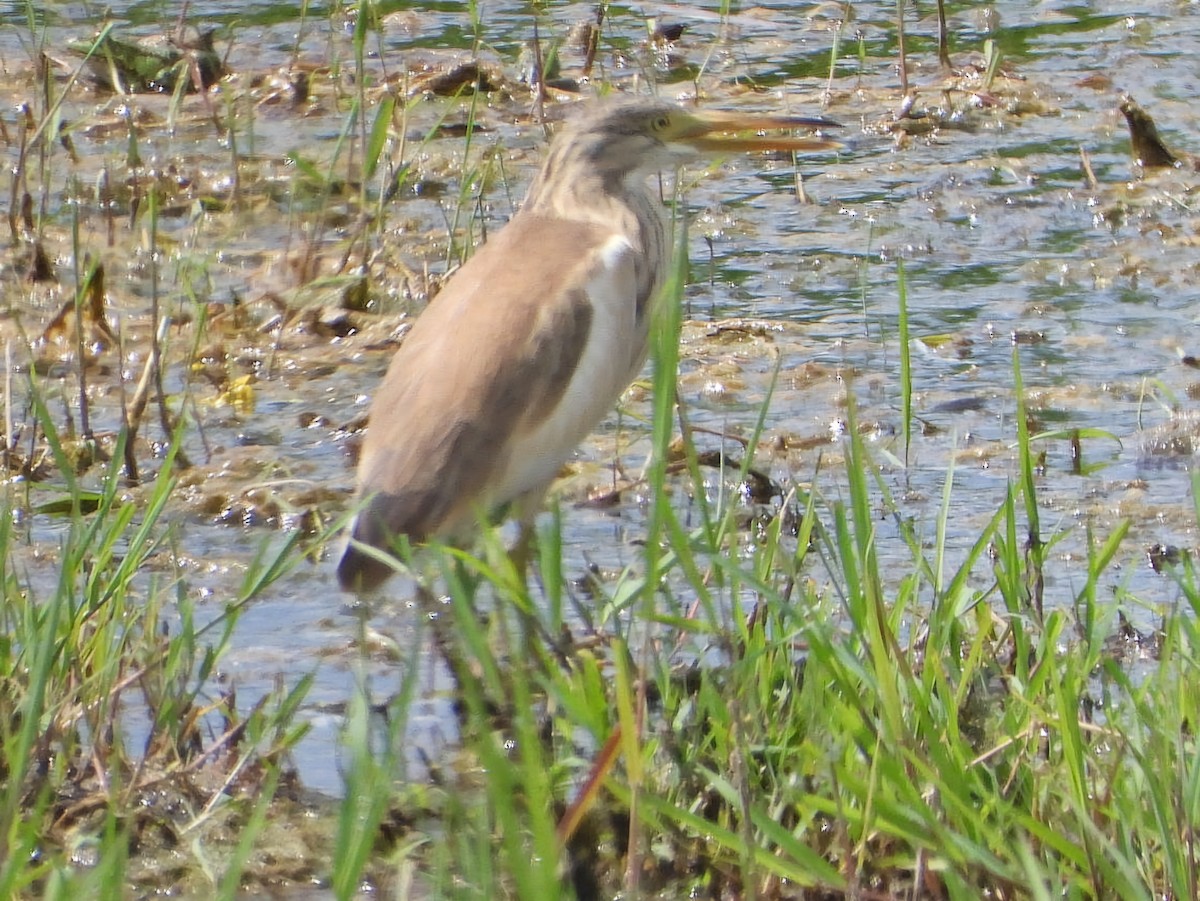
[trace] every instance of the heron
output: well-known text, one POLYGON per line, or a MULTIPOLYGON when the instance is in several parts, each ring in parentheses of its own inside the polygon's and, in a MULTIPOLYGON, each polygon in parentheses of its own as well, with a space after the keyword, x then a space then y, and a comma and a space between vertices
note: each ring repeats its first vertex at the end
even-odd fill
POLYGON ((670 263, 669 221, 651 176, 702 154, 768 150, 815 151, 840 146, 819 136, 768 135, 764 132, 837 125, 825 119, 693 110, 655 98, 601 101, 558 131, 519 211, 452 276, 406 333, 372 402, 358 466, 359 506, 336 574, 343 589, 364 593, 378 588, 399 566, 394 560, 401 535, 414 545, 432 540, 461 541, 497 511, 513 516, 527 535, 549 487, 572 452, 610 410, 641 369, 647 356, 654 303, 670 263))

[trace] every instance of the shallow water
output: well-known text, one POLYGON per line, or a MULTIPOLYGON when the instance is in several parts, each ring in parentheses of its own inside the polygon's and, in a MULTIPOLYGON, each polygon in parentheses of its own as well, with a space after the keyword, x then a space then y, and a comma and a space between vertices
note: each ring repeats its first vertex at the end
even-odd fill
MULTIPOLYGON (((785 484, 815 484, 837 497, 844 392, 852 385, 889 489, 921 533, 932 539, 946 471, 955 459, 948 568, 962 558, 1015 479, 1012 355, 1016 341, 1037 429, 1105 429, 1121 442, 1085 438, 1086 475, 1073 474, 1068 442, 1049 439, 1039 487, 1044 528, 1069 530, 1048 570, 1047 605, 1069 605, 1086 578, 1087 528, 1102 539, 1126 516, 1134 524, 1104 590, 1123 589, 1130 618, 1147 628, 1176 591, 1146 563, 1146 547, 1196 545, 1189 453, 1162 454, 1171 437, 1190 436, 1197 377, 1179 357, 1194 352, 1200 252, 1192 194, 1200 175, 1169 170, 1139 181, 1116 102, 1128 90, 1154 115, 1170 146, 1200 150, 1195 105, 1200 18, 1191 4, 1004 3, 997 31, 972 7, 952 15, 952 53, 959 66, 978 64, 989 33, 1005 55, 993 92, 945 94, 928 18, 909 24, 910 79, 920 108, 952 105, 953 119, 930 135, 898 141, 885 126, 898 104, 892 3, 861 3, 840 38, 841 56, 825 96, 836 23, 805 5, 765 2, 722 21, 716 3, 661 5, 660 19, 689 25, 670 56, 641 48, 646 26, 637 8, 615 4, 599 64, 618 87, 690 99, 698 81, 708 106, 823 112, 845 124, 845 150, 799 161, 810 204, 798 203, 792 162, 740 157, 684 173, 692 263, 680 382, 695 424, 749 432, 781 361, 759 464, 785 484), (910 320, 913 342, 915 414, 930 427, 914 436, 908 468, 889 463, 882 450, 903 458, 897 325, 897 260, 905 265, 910 320), (761 319, 770 328, 718 334, 713 322, 761 319), (1089 187, 1079 162, 1085 150, 1099 184, 1089 187), (771 452, 782 437, 805 450, 771 452)), ((114 243, 97 187, 104 169, 120 184, 128 146, 127 113, 157 124, 139 132, 141 157, 178 187, 159 225, 164 307, 180 321, 231 310, 236 296, 250 324, 211 321, 208 341, 227 355, 221 371, 256 376, 253 411, 214 405, 218 390, 192 379, 204 435, 189 437, 188 454, 200 465, 185 478, 172 514, 187 592, 214 616, 233 597, 258 545, 284 540, 266 524, 243 525, 238 503, 251 488, 278 499, 284 510, 340 513, 349 505, 354 473, 342 426, 362 411, 390 356, 382 340, 423 301, 422 275, 445 271, 462 172, 469 172, 489 232, 509 218, 544 149, 543 130, 527 122, 528 96, 480 98, 473 111, 482 127, 464 161, 462 137, 423 138, 438 121, 465 122, 468 101, 417 98, 408 109, 405 151, 414 173, 391 205, 377 246, 379 324, 342 339, 296 322, 271 332, 271 292, 292 298, 305 259, 331 272, 355 228, 353 196, 324 201, 285 160, 295 154, 325 172, 353 98, 352 20, 323 8, 298 21, 291 5, 205 3, 191 6, 194 23, 232 26, 217 42, 235 74, 228 92, 255 99, 240 111, 236 146, 219 136, 200 97, 188 98, 172 131, 170 98, 141 95, 128 102, 78 87, 65 104, 79 160, 56 159, 45 191, 47 243, 62 278, 58 287, 31 289, 8 266, 6 335, 38 334, 70 294, 72 210, 79 212, 80 245, 106 262, 111 302, 132 348, 149 330, 149 252, 118 200, 114 243), (313 100, 293 110, 250 81, 293 63, 313 69, 313 100), (210 197, 231 208, 211 213, 210 197)), ((297 759, 306 785, 336 795, 338 714, 357 678, 359 622, 338 595, 328 554, 285 577, 244 614, 225 670, 247 705, 276 681, 318 671, 305 712, 314 726, 297 759)), ((606 485, 615 451, 635 471, 648 442, 614 415, 580 451, 580 476, 567 484, 563 516, 570 571, 636 563, 644 512, 633 500, 605 512, 571 506, 589 484, 606 485)), ((448 66, 474 44, 464 4, 449 2, 396 11, 370 40, 372 77, 448 66)), ((515 80, 519 45, 533 34, 527 3, 484 3, 481 54, 515 80)), ((32 37, 24 12, 0 9, 0 51, 6 111, 29 99, 32 37)), ((52 50, 93 31, 97 6, 57 2, 40 10, 36 37, 52 50)), ((114 3, 110 13, 122 34, 157 34, 174 24, 174 4, 114 3)), ((405 647, 414 641, 415 616, 398 585, 392 603, 378 606, 368 624, 405 647)), ((413 729, 428 747, 453 738, 435 691, 413 729)), ((557 4, 538 22, 541 36, 560 36, 592 11, 581 4, 557 4)), ((881 560, 902 573, 909 556, 890 519, 879 520, 881 560)), ((380 652, 367 665, 379 694, 395 690, 399 664, 380 652)), ((117 427, 112 390, 94 403, 98 430, 117 427)), ((31 541, 53 545, 62 526, 34 516, 31 541)), ((110 381, 141 369, 132 349, 123 363, 109 352, 110 381)), ((47 387, 71 403, 78 384, 66 373, 47 387)), ((31 579, 53 579, 53 562, 30 557, 31 579)), ((578 74, 579 54, 566 50, 563 74, 578 74)), ((170 391, 189 379, 182 364, 170 373, 170 391)), ((192 339, 184 324, 171 337, 180 350, 192 339)), ((628 409, 644 412, 647 401, 635 391, 628 409)))

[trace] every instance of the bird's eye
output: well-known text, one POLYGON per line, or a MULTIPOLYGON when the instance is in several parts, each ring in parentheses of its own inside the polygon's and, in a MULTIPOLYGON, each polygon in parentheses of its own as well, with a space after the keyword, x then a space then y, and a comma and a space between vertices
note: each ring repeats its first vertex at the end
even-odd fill
POLYGON ((670 122, 669 117, 665 116, 661 116, 654 121, 654 128, 657 130, 662 131, 667 129, 670 122))

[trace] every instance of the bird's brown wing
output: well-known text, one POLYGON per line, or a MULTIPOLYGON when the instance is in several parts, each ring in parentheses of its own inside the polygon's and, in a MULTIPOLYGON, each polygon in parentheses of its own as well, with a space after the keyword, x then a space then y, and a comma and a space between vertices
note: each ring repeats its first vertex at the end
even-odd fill
MULTIPOLYGON (((510 466, 507 451, 515 433, 533 427, 555 408, 578 365, 592 329, 594 311, 584 288, 612 232, 598 226, 520 214, 472 257, 437 296, 408 333, 374 399, 359 469, 360 490, 367 501, 353 528, 354 541, 385 548, 400 533, 417 542, 471 525, 479 505, 513 499, 488 494, 494 480, 510 466)), ((388 575, 388 566, 361 553, 352 542, 338 569, 343 586, 367 589, 388 575)))

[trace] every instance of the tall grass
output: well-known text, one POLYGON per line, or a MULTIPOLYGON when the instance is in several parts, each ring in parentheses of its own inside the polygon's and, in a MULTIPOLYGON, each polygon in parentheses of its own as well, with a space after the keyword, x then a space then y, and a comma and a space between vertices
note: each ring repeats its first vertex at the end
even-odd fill
MULTIPOLYGON (((162 520, 175 482, 169 455, 141 504, 124 496, 119 441, 96 492, 85 491, 75 479, 73 466, 35 382, 30 387, 37 420, 62 474, 61 494, 71 502, 42 504, 65 519, 56 580, 35 577, 16 564, 12 550, 22 539, 11 528, 14 497, 7 493, 0 519, 5 554, 0 599, 0 758, 0 898, 41 890, 49 897, 117 897, 124 891, 128 850, 154 834, 183 835, 209 814, 194 803, 243 805, 254 796, 269 804, 288 750, 299 737, 293 714, 309 683, 305 680, 243 715, 213 691, 210 678, 231 637, 241 609, 290 565, 293 541, 268 552, 248 573, 241 595, 205 625, 198 624, 187 594, 175 591, 167 569, 149 564, 171 551, 170 526, 162 520), (171 814, 133 816, 152 800, 182 807, 171 814), (97 864, 90 870, 75 871, 68 861, 80 855, 80 841, 97 864), (225 774, 226 784, 210 789, 214 768, 225 774), (244 794, 253 782, 258 792, 244 794)), ((241 868, 232 864, 223 870, 227 886, 221 897, 233 897, 241 868)), ((244 840, 254 841, 252 819, 244 840)))
MULTIPOLYGON (((583 635, 579 622, 563 621, 563 552, 553 527, 540 545, 541 590, 514 579, 499 547, 480 557, 446 550, 440 578, 449 596, 436 642, 445 658, 461 668, 461 755, 438 799, 374 865, 359 854, 354 875, 418 872, 436 897, 606 897, 616 893, 705 897, 1194 898, 1196 810, 1196 618, 1200 597, 1190 557, 1172 572, 1181 598, 1153 637, 1122 631, 1117 612, 1139 598, 1099 594, 1128 529, 1090 537, 1087 575, 1071 607, 1047 608, 1042 596, 1057 534, 1044 534, 1039 514, 1036 457, 1025 422, 1019 355, 1014 354, 1015 479, 982 530, 963 547, 947 547, 954 483, 948 470, 940 516, 926 532, 906 526, 910 560, 886 570, 877 553, 879 511, 903 521, 858 430, 852 391, 840 467, 828 467, 808 492, 793 491, 773 522, 753 535, 735 529, 733 494, 709 497, 695 523, 685 527, 672 500, 681 491, 706 496, 693 469, 689 485, 652 462, 645 546, 638 562, 591 600, 599 634, 583 635), (571 635, 552 648, 523 639, 529 615, 542 618, 539 634, 571 635)), ((671 305, 657 341, 652 444, 659 455, 672 438, 678 308, 671 305)), ((388 712, 403 721, 411 693, 388 712)))

